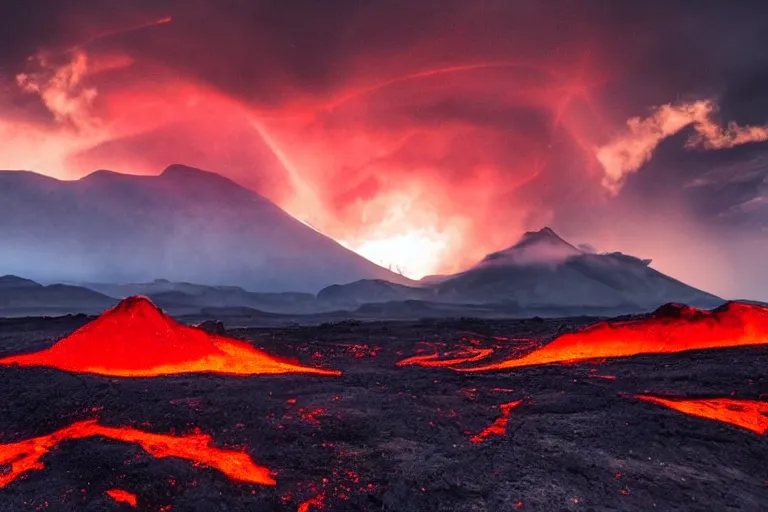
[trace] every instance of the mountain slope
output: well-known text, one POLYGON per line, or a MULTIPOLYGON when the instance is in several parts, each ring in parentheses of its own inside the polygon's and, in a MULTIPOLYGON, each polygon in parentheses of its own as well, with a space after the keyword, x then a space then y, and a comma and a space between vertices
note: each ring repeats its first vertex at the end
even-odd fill
POLYGON ((267 312, 314 313, 321 309, 314 294, 298 292, 261 293, 251 292, 235 286, 210 286, 184 282, 171 282, 162 278, 149 283, 112 284, 94 283, 84 283, 86 287, 104 294, 121 299, 136 295, 147 296, 160 307, 174 312, 179 309, 203 308, 249 307, 267 312))
POLYGON ((517 244, 506 249, 490 254, 472 268, 452 276, 443 276, 439 279, 420 283, 420 287, 402 287, 368 281, 333 287, 320 292, 317 298, 332 297, 336 304, 358 304, 387 301, 423 300, 471 304, 510 304, 523 308, 565 308, 573 314, 574 308, 616 308, 635 311, 648 311, 668 302, 680 302, 701 307, 713 307, 724 302, 720 298, 689 286, 649 267, 650 260, 643 260, 620 253, 596 254, 585 252, 565 241, 548 227, 539 231, 526 233, 517 244))
POLYGON ((160 278, 214 285, 234 285, 257 291, 316 291, 325 286, 368 278, 404 281, 402 277, 372 263, 290 216, 267 199, 219 175, 173 164, 158 176, 123 175, 109 171, 97 171, 77 181, 61 181, 29 172, 0 171, 0 202, 4 210, 0 220, 0 267, 6 273, 20 274, 43 282, 145 282, 160 278))
POLYGON ((113 306, 117 300, 105 295, 83 287, 59 284, 44 286, 34 281, 10 275, 0 277, 0 316, 21 316, 46 314, 51 315, 56 315, 80 313, 96 313, 113 306))
POLYGON ((634 306, 640 309, 653 309, 666 302, 679 302, 708 308, 723 302, 715 296, 689 286, 649 267, 650 260, 642 260, 622 253, 594 254, 581 251, 558 236, 549 227, 539 231, 526 233, 518 243, 507 249, 490 255, 477 265, 436 285, 437 295, 446 298, 455 296, 475 302, 513 301, 524 307, 542 305, 553 306, 614 307, 634 306))

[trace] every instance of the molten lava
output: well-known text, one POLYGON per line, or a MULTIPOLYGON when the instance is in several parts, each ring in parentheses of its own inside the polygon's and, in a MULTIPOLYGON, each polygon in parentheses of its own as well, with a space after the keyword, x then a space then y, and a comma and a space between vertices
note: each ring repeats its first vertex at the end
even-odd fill
POLYGON ((45 467, 39 460, 62 441, 99 436, 140 445, 143 449, 156 458, 175 457, 186 459, 218 469, 233 480, 264 485, 275 485, 276 481, 271 476, 268 468, 256 465, 245 452, 227 450, 211 447, 212 439, 209 435, 196 433, 177 437, 175 436, 146 432, 129 427, 111 427, 99 425, 94 419, 75 423, 51 434, 14 443, 0 445, 0 465, 10 466, 10 471, 0 474, 0 488, 5 486, 27 471, 40 470, 45 467))
POLYGON ((438 352, 432 354, 422 355, 418 355, 407 358, 398 362, 396 366, 401 366, 416 365, 426 367, 450 367, 459 364, 477 361, 489 356, 493 353, 493 349, 482 349, 469 347, 461 351, 461 354, 467 354, 462 357, 457 357, 450 359, 439 359, 440 355, 438 352))
POLYGON ((747 429, 759 434, 765 434, 768 430, 768 402, 752 400, 743 400, 722 398, 704 399, 669 399, 645 395, 638 395, 634 398, 666 406, 686 414, 728 423, 747 429))
POLYGON ((313 508, 320 510, 325 508, 325 494, 323 493, 302 503, 298 507, 297 512, 309 512, 313 508))
POLYGON ((711 311, 673 304, 663 306, 646 318, 616 323, 604 322, 574 333, 563 334, 549 344, 521 358, 510 359, 473 368, 456 369, 460 371, 484 371, 560 362, 568 362, 602 358, 624 357, 640 354, 671 353, 692 350, 766 344, 768 340, 768 308, 744 303, 731 302, 711 311))
POLYGON ((183 326, 168 316, 145 297, 129 297, 116 306, 47 349, 34 353, 1 358, 0 365, 45 366, 78 373, 89 373, 122 377, 149 377, 172 374, 204 372, 238 375, 296 373, 309 373, 323 375, 341 375, 338 371, 301 366, 276 358, 254 348, 247 343, 216 335, 211 335, 199 329, 183 326))
POLYGON ((494 421, 494 423, 479 433, 470 438, 470 442, 475 443, 479 443, 491 436, 502 436, 505 434, 511 410, 518 406, 523 402, 521 400, 505 403, 500 405, 500 408, 502 415, 494 421))
POLYGON ((111 489, 104 492, 117 502, 126 503, 130 505, 135 508, 137 507, 137 496, 134 494, 124 490, 118 489, 111 489))

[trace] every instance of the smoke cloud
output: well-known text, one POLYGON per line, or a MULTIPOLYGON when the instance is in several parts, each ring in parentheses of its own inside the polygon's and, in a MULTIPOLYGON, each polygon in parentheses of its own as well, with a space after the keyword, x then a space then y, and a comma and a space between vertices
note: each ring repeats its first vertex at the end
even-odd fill
POLYGON ((701 100, 693 102, 676 105, 668 104, 657 107, 652 115, 644 119, 637 117, 630 118, 626 123, 628 131, 607 144, 596 149, 596 156, 606 173, 601 184, 614 194, 618 193, 627 175, 638 171, 640 167, 651 159, 654 151, 661 141, 679 132, 689 126, 696 132, 684 143, 687 149, 702 148, 708 150, 725 149, 748 143, 768 141, 768 126, 741 126, 731 120, 724 128, 712 118, 717 111, 717 105, 712 100, 701 100))
POLYGON ((656 268, 715 292, 736 293, 723 287, 722 257, 696 269, 675 251, 669 218, 677 218, 701 247, 717 247, 732 228, 719 214, 755 198, 741 195, 730 204, 715 187, 687 187, 688 183, 714 170, 693 160, 697 154, 738 156, 767 139, 763 103, 759 72, 768 56, 766 17, 739 6, 699 5, 695 11, 667 2, 539 2, 530 0, 339 2, 205 0, 120 2, 96 0, 86 8, 72 2, 34 0, 0 18, 0 168, 32 170, 63 179, 76 179, 101 168, 135 174, 154 174, 177 162, 217 172, 267 197, 298 218, 376 262, 411 276, 458 271, 515 242, 523 232, 550 225, 569 241, 589 243, 605 251, 620 250, 653 259, 656 268), (688 129, 692 132, 681 152, 680 169, 656 171, 667 156, 658 144, 688 129), (706 216, 699 213, 703 204, 723 205, 706 216), (653 105, 662 105, 645 118, 635 116, 653 105), (675 98, 719 98, 681 103, 675 98))

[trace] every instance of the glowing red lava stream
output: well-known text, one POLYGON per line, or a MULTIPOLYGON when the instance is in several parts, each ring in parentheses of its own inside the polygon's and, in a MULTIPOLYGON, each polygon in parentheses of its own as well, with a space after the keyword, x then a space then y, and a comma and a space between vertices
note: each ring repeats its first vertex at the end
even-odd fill
POLYGON ((758 434, 765 434, 768 430, 768 402, 722 398, 702 399, 672 399, 643 395, 636 395, 635 398, 665 406, 686 414, 699 417, 729 423, 750 430, 758 434))
POLYGON ((317 509, 321 509, 325 508, 325 494, 323 493, 317 496, 299 504, 297 512, 310 512, 312 506, 317 509))
POLYGON ((450 367, 459 364, 477 361, 489 356, 493 353, 493 349, 479 349, 470 347, 461 352, 472 354, 465 357, 461 357, 448 359, 439 360, 440 354, 436 352, 432 354, 411 356, 396 363, 397 366, 417 365, 427 367, 450 367))
POLYGON ((521 404, 522 400, 512 401, 499 405, 502 415, 494 421, 494 423, 479 433, 470 438, 470 442, 475 443, 479 443, 483 441, 487 438, 493 435, 498 436, 502 436, 505 434, 509 419, 510 414, 513 409, 521 404))
POLYGON ((124 490, 120 489, 111 489, 104 492, 117 502, 126 503, 130 505, 135 508, 137 507, 137 496, 134 494, 124 490))
POLYGON ((322 375, 341 375, 339 371, 301 366, 267 354, 244 342, 221 336, 211 335, 199 329, 181 325, 163 312, 145 297, 130 297, 47 349, 35 353, 12 356, 0 359, 0 365, 45 366, 78 373, 89 373, 122 377, 151 377, 171 374, 204 372, 235 375, 306 373, 322 375))
POLYGON ((4 487, 25 472, 44 469, 44 464, 39 460, 62 441, 99 436, 131 443, 139 444, 143 449, 156 458, 177 457, 204 464, 219 470, 233 480, 264 485, 275 485, 276 481, 270 475, 269 469, 255 464, 245 452, 227 450, 211 447, 212 439, 209 435, 197 433, 181 436, 159 434, 138 430, 131 427, 111 427, 99 425, 95 420, 74 423, 51 434, 8 444, 0 444, 0 465, 10 465, 10 471, 0 474, 0 487, 4 487))
POLYGON ((547 345, 521 358, 511 359, 472 368, 453 368, 458 371, 471 372, 503 369, 560 362, 570 362, 602 358, 626 357, 641 354, 671 353, 692 350, 768 344, 768 307, 732 302, 710 311, 672 304, 663 306, 647 318, 616 323, 604 322, 574 333, 563 334, 547 345))

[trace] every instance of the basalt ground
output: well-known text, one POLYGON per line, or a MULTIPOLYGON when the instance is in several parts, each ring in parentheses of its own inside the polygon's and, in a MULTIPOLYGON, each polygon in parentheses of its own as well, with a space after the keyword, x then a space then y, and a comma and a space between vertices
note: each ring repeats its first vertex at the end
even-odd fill
MULTIPOLYGON (((342 376, 287 375, 235 377, 202 374, 149 378, 118 378, 69 373, 47 368, 0 367, 0 445, 43 436, 81 420, 94 419, 107 426, 130 426, 153 433, 182 435, 196 428, 211 436, 218 447, 245 450, 255 462, 272 470, 276 486, 239 483, 213 468, 175 457, 155 458, 138 445, 100 437, 64 440, 41 459, 45 468, 27 472, 0 489, 0 510, 313 511, 712 510, 764 510, 768 505, 768 437, 722 422, 695 417, 632 397, 638 394, 768 399, 768 346, 707 350, 568 364, 554 364, 480 373, 458 373, 446 368, 398 367, 395 363, 415 354, 474 346, 526 351, 563 331, 583 326, 588 320, 534 320, 507 321, 469 320, 358 323, 344 322, 308 327, 230 329, 228 333, 273 354, 299 360, 303 364, 342 370, 342 376), (510 410, 505 435, 489 435, 481 443, 470 440, 501 417, 500 405, 523 400, 510 410), (136 496, 137 506, 115 501, 105 491, 119 488, 136 496)), ((84 318, 0 320, 0 356, 41 350, 88 321, 84 318)))

